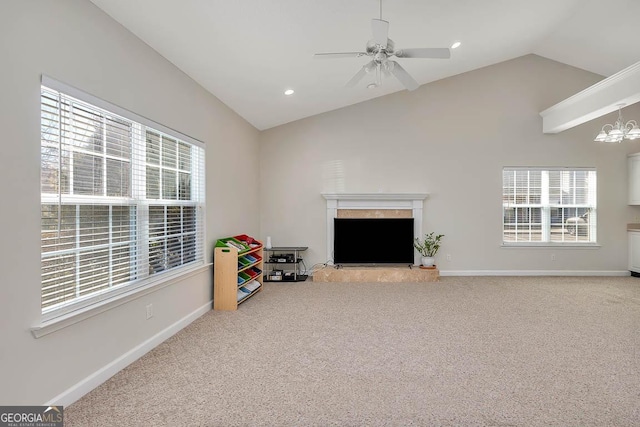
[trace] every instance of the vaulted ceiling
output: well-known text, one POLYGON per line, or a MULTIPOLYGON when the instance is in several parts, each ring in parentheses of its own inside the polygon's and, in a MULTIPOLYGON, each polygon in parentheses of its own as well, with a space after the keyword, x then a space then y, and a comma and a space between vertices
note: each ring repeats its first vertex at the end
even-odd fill
MULTIPOLYGON (((405 89, 394 77, 383 77, 380 87, 368 89, 366 85, 374 81, 375 73, 366 76, 353 89, 344 86, 371 58, 314 59, 314 53, 364 51, 368 40, 372 39, 371 18, 380 18, 380 1, 375 0, 90 0, 256 127, 261 130, 405 89), (296 90, 292 96, 285 96, 283 92, 289 88, 296 90)), ((398 48, 448 47, 456 40, 463 44, 451 52, 451 59, 396 59, 421 84, 532 53, 606 76, 611 75, 640 60, 640 0, 382 0, 382 18, 390 22, 389 35, 398 48)))

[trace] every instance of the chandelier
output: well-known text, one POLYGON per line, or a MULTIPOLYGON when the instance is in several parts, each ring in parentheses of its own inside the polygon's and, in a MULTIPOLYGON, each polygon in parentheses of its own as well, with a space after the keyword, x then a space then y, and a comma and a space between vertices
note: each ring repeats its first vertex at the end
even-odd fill
POLYGON ((621 108, 625 105, 623 104, 618 106, 619 113, 618 118, 614 125, 609 124, 605 124, 600 132, 593 141, 599 142, 612 143, 620 143, 624 139, 634 140, 635 139, 640 139, 640 129, 636 121, 632 120, 624 123, 621 112, 621 108), (612 128, 607 132, 606 128, 608 127, 612 128))

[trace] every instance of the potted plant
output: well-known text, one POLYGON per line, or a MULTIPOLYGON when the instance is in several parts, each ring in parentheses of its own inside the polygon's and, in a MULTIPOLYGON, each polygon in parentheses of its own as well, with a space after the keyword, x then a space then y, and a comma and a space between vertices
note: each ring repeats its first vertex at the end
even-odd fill
POLYGON ((426 234, 425 235, 424 239, 415 238, 414 245, 416 249, 422 256, 421 262, 423 266, 428 267, 434 266, 435 260, 434 258, 438 251, 440 247, 440 240, 445 236, 441 234, 437 235, 433 232, 426 234))

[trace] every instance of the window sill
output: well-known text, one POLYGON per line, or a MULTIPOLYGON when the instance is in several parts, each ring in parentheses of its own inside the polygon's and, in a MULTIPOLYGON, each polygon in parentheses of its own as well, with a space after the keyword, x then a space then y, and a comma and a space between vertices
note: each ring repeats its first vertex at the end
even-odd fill
POLYGON ((160 281, 156 281, 97 303, 68 313, 52 319, 44 321, 30 329, 35 338, 39 338, 85 320, 96 315, 104 312, 161 289, 172 285, 187 278, 201 273, 209 269, 212 264, 210 263, 195 267, 187 271, 183 271, 178 274, 165 277, 160 281))
POLYGON ((601 248, 601 245, 597 243, 561 243, 543 242, 539 243, 527 242, 520 243, 502 243, 501 248, 536 248, 573 249, 597 249, 601 248))

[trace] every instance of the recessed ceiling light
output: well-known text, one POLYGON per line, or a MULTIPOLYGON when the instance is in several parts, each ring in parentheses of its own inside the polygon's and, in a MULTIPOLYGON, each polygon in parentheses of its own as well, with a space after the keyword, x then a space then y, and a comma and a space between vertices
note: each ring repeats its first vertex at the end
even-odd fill
POLYGON ((455 49, 461 45, 461 42, 457 41, 451 45, 451 49, 455 49))
POLYGON ((294 92, 294 90, 292 89, 289 89, 285 90, 284 94, 288 96, 293 94, 294 92))
POLYGON ((373 89, 378 87, 379 86, 375 83, 371 83, 367 85, 368 90, 369 89, 373 89))

